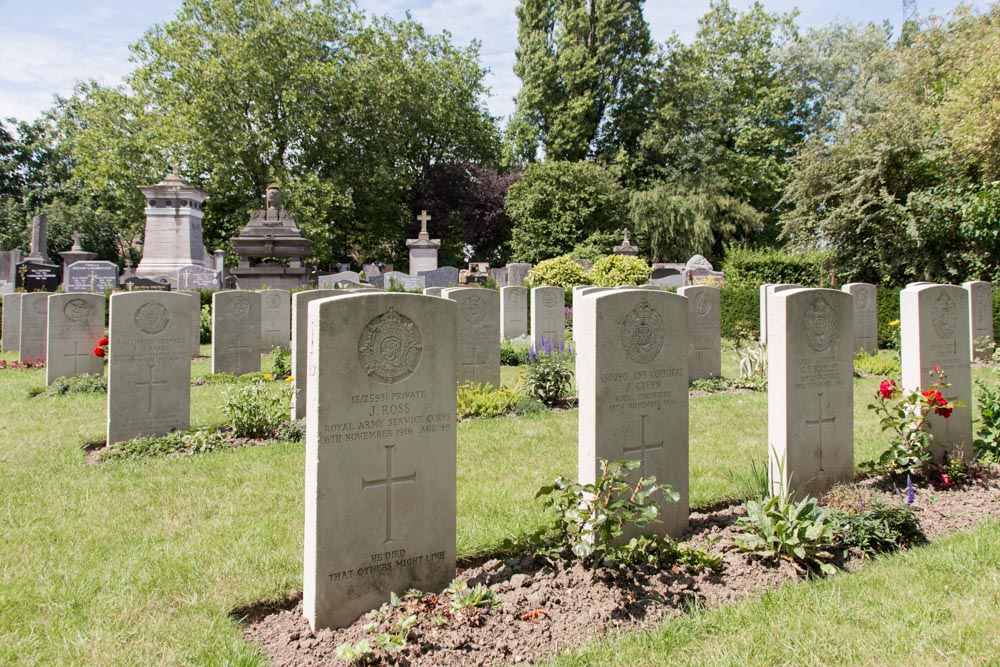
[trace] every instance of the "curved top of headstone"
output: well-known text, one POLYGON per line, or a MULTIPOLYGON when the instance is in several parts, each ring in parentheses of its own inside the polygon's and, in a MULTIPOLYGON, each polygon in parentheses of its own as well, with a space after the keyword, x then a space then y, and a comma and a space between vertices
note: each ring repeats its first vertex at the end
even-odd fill
POLYGON ((713 266, 702 254, 694 254, 687 262, 685 266, 685 270, 705 269, 711 271, 715 270, 713 266))

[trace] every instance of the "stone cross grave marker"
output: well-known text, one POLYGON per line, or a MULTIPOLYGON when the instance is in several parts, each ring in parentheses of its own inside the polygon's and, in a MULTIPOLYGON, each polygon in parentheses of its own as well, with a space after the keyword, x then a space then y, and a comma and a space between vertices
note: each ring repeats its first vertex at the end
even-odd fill
POLYGON ((528 331, 528 292, 527 288, 515 286, 509 286, 500 288, 500 307, 501 339, 508 340, 526 335, 528 331))
POLYGON ((720 290, 716 287, 704 285, 680 287, 676 293, 688 299, 688 348, 690 380, 717 377, 721 377, 721 329, 720 290))
POLYGON ((842 290, 852 295, 854 299, 854 349, 856 353, 862 350, 869 355, 875 355, 878 351, 877 298, 877 286, 867 283, 849 283, 842 286, 842 290))
POLYGON ((22 293, 13 293, 3 295, 2 330, 2 352, 8 352, 15 351, 20 349, 20 318, 22 293))
POLYGON ((543 338, 557 347, 564 343, 565 331, 565 312, 564 291, 562 287, 548 286, 531 288, 530 320, 531 337, 536 348, 541 347, 543 338))
POLYGON ((784 289, 768 296, 768 421, 769 477, 773 494, 782 494, 790 490, 798 494, 820 495, 838 482, 850 482, 853 478, 853 383, 854 307, 853 298, 846 292, 837 289, 784 289))
POLYGON ((237 375, 260 371, 261 365, 260 344, 261 328, 261 295, 255 291, 219 291, 213 295, 212 318, 212 373, 231 373, 237 375))
POLYGON ((77 374, 90 373, 104 374, 104 359, 93 354, 93 350, 105 334, 105 299, 104 295, 64 293, 50 296, 48 302, 46 384, 50 386, 58 377, 69 377, 77 374))
MULTIPOLYGON (((679 537, 688 524, 688 346, 687 299, 667 292, 639 290, 609 290, 581 297, 575 305, 574 314, 579 402, 579 478, 582 483, 593 483, 600 474, 599 459, 640 461, 640 469, 633 472, 633 483, 640 477, 655 476, 657 482, 672 486, 681 495, 679 503, 661 503, 661 523, 652 524, 648 530, 679 537)), ((626 535, 625 539, 639 535, 639 530, 626 535)))
POLYGON ((948 419, 932 414, 929 419, 935 443, 934 452, 937 459, 942 462, 947 452, 972 456, 972 421, 971 342, 968 292, 959 286, 923 283, 905 288, 900 294, 900 331, 902 378, 903 385, 906 389, 925 391, 938 379, 933 367, 937 364, 950 386, 942 390, 947 400, 965 402, 965 407, 956 407, 948 419))
POLYGON ((261 299, 261 351, 268 353, 276 347, 288 349, 290 345, 291 329, 291 293, 286 290, 273 289, 260 291, 261 299))
POLYGON ((457 326, 457 347, 459 355, 456 380, 459 385, 470 383, 478 384, 489 383, 495 388, 500 388, 500 293, 494 290, 479 288, 450 288, 442 291, 441 297, 455 301, 458 305, 457 326))
POLYGON ((20 350, 19 355, 21 359, 46 358, 47 330, 48 298, 53 293, 47 292, 24 293, 21 300, 20 327, 20 350))
POLYGON ((292 323, 291 338, 292 362, 292 374, 295 391, 292 399, 291 412, 292 419, 305 419, 306 413, 308 384, 306 380, 307 376, 307 352, 306 343, 308 320, 308 304, 314 300, 343 295, 349 293, 342 290, 326 289, 316 289, 297 292, 291 295, 292 323))
POLYGON ((971 351, 973 360, 988 360, 992 357, 994 346, 994 328, 991 283, 983 281, 964 282, 962 287, 968 291, 970 322, 971 351))
POLYGON ((303 608, 312 629, 344 627, 388 600, 392 592, 401 595, 409 588, 440 592, 454 578, 456 527, 456 392, 451 389, 456 375, 456 303, 448 299, 401 293, 356 293, 309 303, 307 420, 303 608))
POLYGON ((173 429, 186 430, 190 424, 190 378, 191 296, 173 292, 145 291, 113 294, 110 300, 109 367, 107 417, 107 441, 109 445, 141 435, 155 436, 164 434, 173 429))

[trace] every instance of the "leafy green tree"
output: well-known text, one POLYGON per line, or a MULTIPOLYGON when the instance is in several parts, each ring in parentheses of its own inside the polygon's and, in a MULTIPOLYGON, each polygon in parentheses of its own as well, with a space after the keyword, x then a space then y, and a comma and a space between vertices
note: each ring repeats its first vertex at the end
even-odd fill
POLYGON ((533 161, 540 146, 547 158, 565 161, 581 160, 597 154, 634 151, 645 126, 648 106, 651 95, 650 80, 657 63, 656 49, 642 12, 643 0, 520 0, 516 10, 519 26, 515 70, 523 85, 517 96, 517 109, 508 130, 513 156, 533 161))
POLYGON ((595 232, 615 230, 626 215, 626 195, 614 174, 608 169, 591 162, 566 162, 547 160, 529 165, 519 182, 510 187, 506 201, 506 211, 514 223, 511 245, 513 258, 517 261, 537 263, 542 260, 568 253, 579 243, 595 232))

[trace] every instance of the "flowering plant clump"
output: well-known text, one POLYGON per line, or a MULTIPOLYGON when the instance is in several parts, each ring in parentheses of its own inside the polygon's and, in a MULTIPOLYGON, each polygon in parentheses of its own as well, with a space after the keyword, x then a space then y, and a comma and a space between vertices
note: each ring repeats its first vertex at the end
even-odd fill
POLYGON ((16 360, 9 362, 5 360, 0 360, 0 370, 24 370, 45 368, 45 358, 40 357, 35 359, 23 359, 19 361, 16 360))
POLYGON ((106 358, 108 353, 109 347, 109 339, 106 337, 100 340, 97 345, 93 350, 93 354, 98 357, 102 358, 106 358))
POLYGON ((879 414, 882 432, 891 431, 892 445, 879 456, 877 461, 867 462, 861 465, 877 473, 918 476, 930 479, 934 461, 933 448, 934 438, 930 431, 930 415, 936 415, 946 419, 951 417, 955 407, 961 407, 962 403, 948 401, 942 391, 949 386, 944 381, 944 375, 936 364, 933 371, 937 376, 937 381, 925 391, 904 389, 895 379, 886 379, 881 382, 876 395, 876 402, 867 406, 879 414))

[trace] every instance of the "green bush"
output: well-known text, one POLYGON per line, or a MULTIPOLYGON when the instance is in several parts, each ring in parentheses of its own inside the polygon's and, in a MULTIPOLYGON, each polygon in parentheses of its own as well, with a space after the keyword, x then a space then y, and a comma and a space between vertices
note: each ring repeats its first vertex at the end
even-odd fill
POLYGON ((574 374, 574 364, 572 355, 562 354, 555 352, 548 354, 543 352, 537 354, 534 359, 527 367, 524 377, 526 382, 528 395, 547 406, 553 406, 571 396, 572 385, 574 374))
POLYGON ((501 365, 512 366, 517 366, 529 363, 530 347, 530 343, 524 342, 519 344, 508 340, 503 340, 500 346, 500 357, 501 365))
POLYGON ((603 232, 599 231, 592 234, 586 239, 576 245, 570 253, 573 258, 587 260, 593 263, 613 253, 615 246, 621 244, 623 237, 622 231, 608 232, 603 232))
POLYGON ((212 340, 212 327, 211 304, 207 305, 203 305, 200 312, 200 344, 211 344, 212 340))
POLYGON ((834 541, 835 529, 838 524, 835 514, 821 508, 813 497, 806 496, 797 503, 789 495, 776 495, 762 502, 746 501, 747 516, 738 520, 738 526, 745 529, 747 533, 734 539, 739 550, 760 554, 771 559, 788 558, 811 570, 815 568, 829 574, 836 570, 826 561, 833 557, 825 548, 834 541))
POLYGON ((564 255, 540 262, 532 268, 525 280, 525 286, 529 288, 544 286, 555 286, 562 287, 565 292, 564 296, 567 306, 571 305, 573 287, 579 285, 589 285, 590 281, 584 269, 568 255, 564 255))
POLYGON ((727 281, 726 285, 720 290, 720 305, 721 335, 726 338, 733 339, 752 331, 755 338, 759 333, 760 328, 759 321, 760 309, 759 292, 758 288, 744 287, 733 287, 727 281))
POLYGON ((647 263, 642 259, 625 255, 609 255, 597 261, 592 267, 588 274, 592 284, 599 286, 612 287, 620 285, 639 285, 645 283, 649 278, 651 270, 647 263))
POLYGON ((890 353, 885 353, 874 355, 867 355, 862 351, 854 360, 854 369, 856 373, 885 377, 898 377, 901 372, 901 366, 899 360, 890 353))
POLYGON ((977 398, 980 409, 981 418, 979 422, 974 442, 977 457, 987 462, 993 463, 1000 462, 1000 391, 989 386, 981 380, 976 380, 977 398))
POLYGON ((277 347, 272 350, 270 356, 272 367, 272 372, 275 378, 279 380, 283 380, 291 376, 291 353, 290 349, 277 347))
POLYGON ((515 392, 503 387, 495 388, 489 383, 478 384, 468 383, 458 387, 457 396, 457 417, 461 419, 474 417, 491 418, 503 416, 513 412, 520 396, 515 392))
POLYGON ((278 430, 277 435, 277 439, 290 442, 303 442, 305 439, 305 419, 291 419, 283 424, 278 430))
POLYGON ((743 246, 728 247, 722 266, 727 286, 757 289, 763 283, 788 283, 811 287, 828 284, 830 255, 820 252, 793 252, 771 248, 753 249, 743 246))
POLYGON ((142 436, 112 445, 101 454, 100 461, 111 461, 177 454, 191 454, 208 452, 222 447, 228 444, 224 435, 213 428, 205 428, 191 431, 173 431, 161 437, 142 436))
POLYGON ((875 500, 870 508, 849 514, 837 512, 836 515, 839 525, 836 530, 837 539, 845 548, 855 548, 868 555, 887 553, 927 542, 926 537, 920 527, 920 522, 914 511, 906 505, 888 506, 875 500))
POLYGON ((257 438, 275 436, 283 425, 289 420, 291 389, 286 386, 281 388, 280 397, 276 398, 267 388, 264 380, 258 379, 253 382, 228 389, 224 394, 223 412, 230 421, 236 437, 257 438))
POLYGON ((107 380, 105 374, 94 374, 82 374, 66 377, 57 378, 53 383, 46 388, 46 392, 50 397, 71 394, 107 393, 107 380))
POLYGON ((877 289, 877 317, 878 345, 880 349, 899 349, 899 329, 900 309, 899 302, 900 288, 879 287, 877 289))

